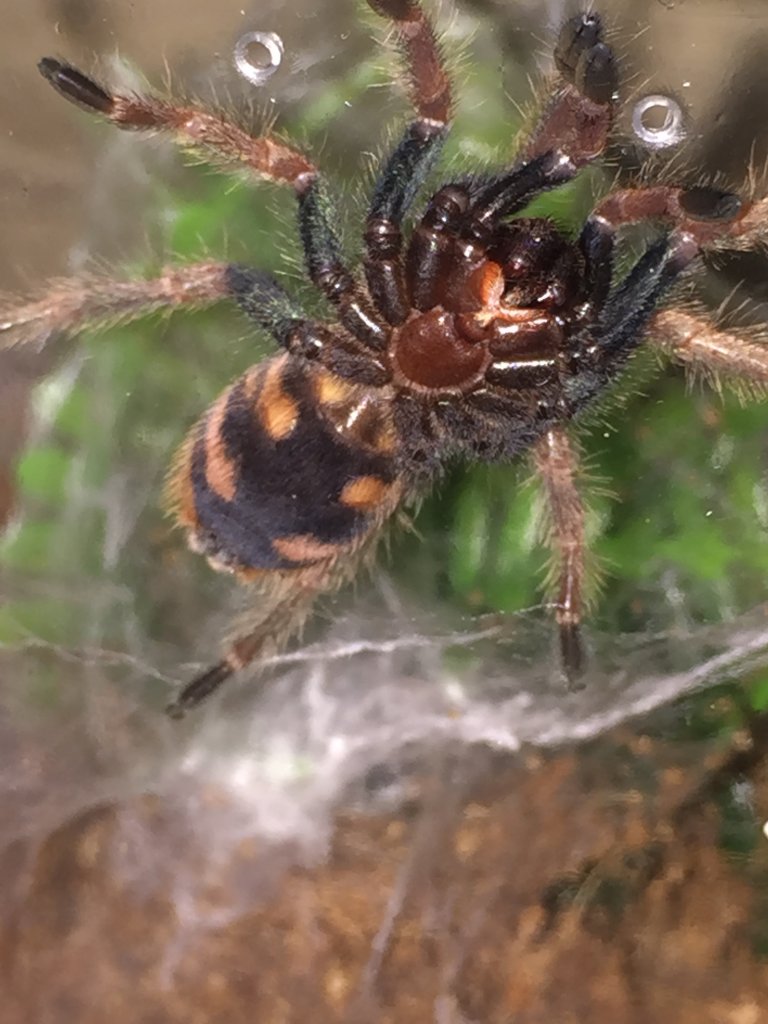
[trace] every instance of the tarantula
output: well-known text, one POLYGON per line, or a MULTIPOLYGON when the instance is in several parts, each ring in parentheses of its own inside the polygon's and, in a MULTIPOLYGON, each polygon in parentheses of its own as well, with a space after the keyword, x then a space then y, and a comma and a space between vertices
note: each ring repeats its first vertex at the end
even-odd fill
POLYGON ((247 371, 223 392, 188 435, 174 463, 169 482, 170 505, 193 550, 205 554, 214 567, 261 584, 261 602, 251 628, 228 643, 221 660, 184 687, 167 710, 178 717, 234 674, 278 647, 299 629, 317 597, 350 578, 397 507, 423 493, 450 459, 501 461, 530 452, 547 497, 557 590, 554 604, 562 666, 571 680, 580 674, 584 660, 580 630, 584 598, 584 514, 576 483, 577 456, 569 435, 571 424, 617 378, 640 343, 651 343, 686 363, 768 384, 768 352, 758 344, 733 336, 694 312, 660 307, 675 282, 708 248, 747 248, 763 228, 765 201, 753 203, 714 188, 657 186, 613 190, 597 206, 573 241, 545 218, 525 217, 524 208, 535 196, 569 181, 605 151, 616 105, 619 71, 597 12, 581 13, 564 23, 555 47, 556 78, 541 116, 510 167, 446 182, 419 207, 420 189, 435 168, 452 116, 451 88, 432 25, 417 0, 368 0, 374 11, 389 19, 404 61, 415 116, 382 164, 370 199, 362 246, 362 275, 350 272, 343 259, 334 204, 316 164, 296 149, 268 135, 255 137, 219 113, 151 96, 110 92, 69 64, 46 57, 39 71, 63 97, 123 129, 171 133, 181 145, 294 188, 308 277, 337 311, 333 324, 311 320, 272 275, 223 261, 167 269, 155 280, 132 282, 90 280, 53 285, 43 299, 10 309, 0 327, 13 343, 145 311, 232 299, 256 325, 272 334, 282 352, 247 371), (624 224, 658 221, 658 236, 619 282, 613 273, 617 232, 624 224))

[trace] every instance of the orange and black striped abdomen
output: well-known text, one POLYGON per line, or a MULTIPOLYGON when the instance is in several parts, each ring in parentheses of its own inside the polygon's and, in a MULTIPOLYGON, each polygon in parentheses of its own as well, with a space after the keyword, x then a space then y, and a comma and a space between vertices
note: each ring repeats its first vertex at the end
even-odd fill
POLYGON ((389 401, 334 376, 319 367, 281 355, 251 369, 224 392, 190 434, 178 458, 170 484, 171 499, 180 522, 189 529, 191 546, 206 553, 217 567, 246 571, 292 569, 328 560, 357 545, 393 510, 401 493, 392 458, 393 441, 389 401))

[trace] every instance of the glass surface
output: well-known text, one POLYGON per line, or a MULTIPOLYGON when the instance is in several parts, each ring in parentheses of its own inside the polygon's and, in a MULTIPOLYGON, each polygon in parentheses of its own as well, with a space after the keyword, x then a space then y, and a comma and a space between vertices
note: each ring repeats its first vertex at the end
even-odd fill
MULTIPOLYGON (((681 369, 641 354, 616 396, 582 430, 591 540, 604 577, 587 626, 591 665, 582 691, 568 694, 556 668, 552 626, 541 585, 547 557, 536 543, 537 502, 527 466, 453 467, 407 528, 393 531, 372 572, 322 607, 300 640, 264 670, 231 684, 180 725, 161 715, 174 688, 212 660, 249 598, 189 551, 162 511, 163 476, 186 431, 229 381, 272 350, 234 311, 223 309, 142 320, 4 356, 0 384, 0 511, 8 519, 0 553, 0 817, 5 863, 0 961, 8 978, 7 1019, 23 1022, 193 1020, 466 1022, 628 1020, 758 1023, 768 998, 766 725, 768 694, 768 497, 765 406, 687 382, 681 369)), ((190 165, 171 146, 96 124, 54 95, 33 68, 49 52, 134 87, 171 80, 171 89, 278 117, 278 129, 316 155, 342 198, 349 253, 356 254, 373 161, 392 144, 407 109, 380 21, 350 3, 218 4, 70 2, 0 3, 6 31, 0 40, 0 288, 9 295, 35 291, 49 277, 84 272, 150 276, 168 261, 224 256, 273 270, 320 311, 301 275, 292 196, 190 165), (237 40, 249 31, 278 32, 286 51, 277 72, 259 89, 240 79, 231 59, 237 40)), ((632 112, 644 96, 672 96, 684 112, 685 144, 655 153, 648 177, 765 190, 768 16, 763 2, 605 3, 622 69, 622 108, 610 170, 626 183, 647 156, 632 135, 632 112)), ((531 86, 547 68, 553 36, 570 6, 506 1, 442 6, 438 14, 459 100, 444 173, 460 175, 508 159, 531 86)), ((746 326, 766 322, 765 253, 715 259, 696 285, 700 300, 746 326)), ((575 230, 608 180, 592 173, 548 198, 541 210, 575 230)))

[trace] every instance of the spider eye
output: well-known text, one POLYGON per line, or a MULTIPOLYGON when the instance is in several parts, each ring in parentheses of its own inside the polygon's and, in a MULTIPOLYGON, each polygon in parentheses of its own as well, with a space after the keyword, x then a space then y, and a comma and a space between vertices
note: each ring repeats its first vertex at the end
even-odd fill
POLYGON ((742 199, 736 194, 705 186, 699 186, 687 189, 681 193, 679 202, 682 210, 690 217, 697 220, 732 220, 742 211, 742 199))

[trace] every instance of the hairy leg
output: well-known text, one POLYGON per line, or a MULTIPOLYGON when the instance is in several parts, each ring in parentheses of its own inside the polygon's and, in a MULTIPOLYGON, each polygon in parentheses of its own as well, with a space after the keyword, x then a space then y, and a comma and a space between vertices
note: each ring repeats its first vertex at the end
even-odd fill
POLYGON ((586 547, 583 504, 577 487, 578 455, 566 431, 562 428, 553 428, 546 432, 533 448, 533 463, 543 489, 547 513, 545 538, 553 553, 554 563, 551 578, 556 588, 555 616, 558 628, 560 657, 563 669, 570 684, 575 684, 584 668, 584 653, 580 630, 584 603, 586 547))
MULTIPOLYGON (((225 645, 224 653, 219 661, 192 679, 165 708, 171 718, 180 718, 204 700, 232 676, 279 653, 291 639, 300 632, 320 596, 333 593, 357 574, 361 564, 373 552, 382 524, 393 511, 393 507, 383 507, 376 521, 368 532, 357 539, 353 547, 338 551, 338 555, 290 572, 255 574, 254 582, 261 587, 257 610, 245 618, 242 625, 225 645)), ((243 574, 244 583, 249 581, 249 574, 243 574)))
POLYGON ((280 346, 292 354, 304 359, 320 363, 341 377, 353 377, 356 382, 381 387, 391 379, 391 371, 356 338, 337 325, 326 325, 308 317, 302 307, 281 285, 274 276, 264 271, 233 263, 228 267, 226 278, 229 292, 243 312, 258 325, 270 332, 280 346))
POLYGON ((0 306, 0 348, 26 344, 41 347, 53 336, 126 321, 152 312, 205 306, 221 300, 231 295, 227 279, 228 264, 224 262, 204 262, 180 266, 167 266, 157 277, 147 280, 116 280, 106 276, 86 275, 69 279, 57 279, 48 283, 45 293, 41 297, 20 303, 5 299, 0 306))
POLYGON ((338 216, 321 180, 317 179, 306 191, 299 195, 299 229, 309 276, 313 283, 337 309, 340 322, 372 352, 382 351, 388 343, 389 330, 374 307, 364 287, 346 267, 343 260, 341 242, 336 228, 338 216))
POLYGON ((435 36, 433 27, 417 0, 368 0, 370 7, 380 15, 391 20, 398 43, 403 55, 413 105, 421 121, 434 123, 438 128, 449 120, 452 105, 451 86, 435 36))
MULTIPOLYGON (((653 186, 618 190, 607 195, 599 204, 587 222, 581 238, 597 248, 598 257, 601 248, 610 253, 616 233, 622 226, 647 220, 666 222, 673 230, 647 250, 623 281, 607 296, 594 331, 602 358, 610 362, 621 353, 628 354, 639 344, 659 302, 685 269, 704 251, 743 245, 748 237, 752 239, 763 220, 754 218, 754 207, 735 194, 704 186, 689 188, 653 186)), ((598 291, 605 291, 610 279, 602 270, 595 281, 598 291)), ((614 362, 614 371, 621 365, 614 362)))
POLYGON ((181 147, 200 150, 212 161, 245 168, 261 177, 291 186, 300 194, 319 174, 314 164, 297 150, 266 135, 256 137, 222 115, 205 110, 198 105, 164 100, 151 95, 112 93, 74 67, 53 58, 44 58, 38 65, 42 74, 63 97, 90 112, 101 115, 121 129, 171 134, 181 147))
POLYGON ((568 20, 561 28, 554 55, 559 78, 549 100, 521 151, 523 159, 531 159, 549 152, 557 153, 577 169, 586 165, 603 152, 612 123, 615 93, 618 85, 618 70, 612 50, 603 40, 603 27, 600 15, 595 12, 584 12, 568 20))
POLYGON ((718 327, 707 315, 672 308, 658 312, 649 323, 647 341, 693 370, 700 370, 718 387, 722 377, 750 393, 764 395, 768 386, 768 347, 765 330, 746 329, 746 337, 718 327))
POLYGON ((364 236, 365 247, 363 263, 370 292, 376 304, 391 325, 397 325, 405 319, 410 306, 405 284, 402 261, 402 220, 438 156, 447 132, 452 112, 451 87, 432 25, 418 4, 409 0, 369 0, 370 6, 379 14, 390 19, 404 59, 411 97, 416 116, 407 127, 402 138, 379 172, 371 200, 364 236))
POLYGON ((755 238, 764 217, 755 217, 756 208, 760 209, 765 205, 765 201, 753 205, 734 193, 707 186, 688 187, 651 186, 616 190, 608 194, 594 210, 593 217, 614 230, 629 224, 649 220, 666 222, 680 235, 686 235, 698 249, 739 246, 755 238))
POLYGON ((260 327, 270 333, 280 346, 295 355, 320 363, 338 375, 376 386, 386 384, 390 375, 381 362, 353 337, 335 325, 325 325, 307 317, 300 304, 287 293, 273 275, 255 268, 223 262, 208 262, 179 266, 167 266, 157 277, 146 280, 122 280, 91 275, 51 282, 43 297, 20 303, 4 302, 0 305, 0 350, 21 345, 42 348, 52 337, 122 323, 156 311, 165 313, 182 308, 199 308, 226 299, 234 300, 245 314, 260 327))
POLYGON ((276 654, 295 633, 299 631, 309 614, 318 595, 328 589, 332 589, 332 568, 320 565, 271 579, 271 585, 261 594, 257 613, 252 621, 227 643, 221 660, 192 679, 165 708, 170 717, 180 719, 188 711, 202 702, 230 678, 253 663, 276 654))
POLYGON ((585 272, 587 297, 595 309, 602 309, 609 295, 613 284, 614 256, 616 230, 600 218, 592 216, 586 221, 579 238, 579 244, 585 260, 585 272))
POLYGON ((222 114, 206 110, 197 105, 165 100, 148 94, 122 94, 110 92, 75 68, 52 58, 46 58, 39 63, 40 72, 63 97, 88 111, 102 116, 121 129, 170 134, 181 147, 201 151, 206 158, 227 168, 242 167, 262 178, 293 187, 298 200, 300 227, 309 277, 338 309, 340 318, 347 328, 369 347, 379 349, 386 343, 386 333, 364 292, 342 264, 341 247, 336 229, 339 219, 330 197, 325 194, 317 167, 298 150, 268 135, 254 136, 222 114))

